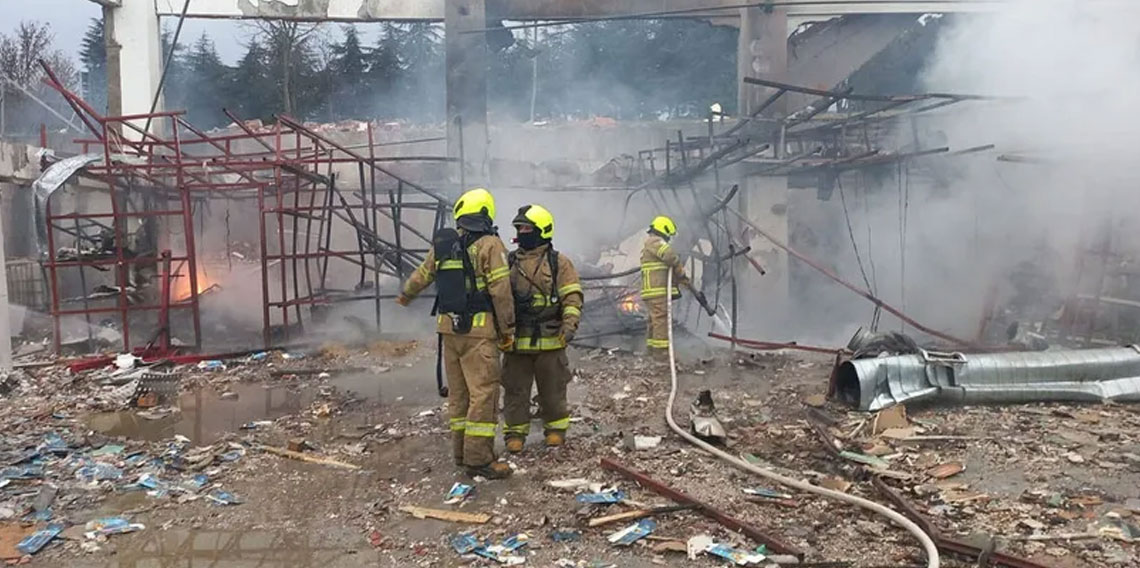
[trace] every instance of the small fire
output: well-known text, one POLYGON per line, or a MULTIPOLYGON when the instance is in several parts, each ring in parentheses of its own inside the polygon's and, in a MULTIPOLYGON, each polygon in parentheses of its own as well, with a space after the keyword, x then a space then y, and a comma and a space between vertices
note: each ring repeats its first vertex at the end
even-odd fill
POLYGON ((640 313, 642 309, 636 293, 631 293, 620 298, 617 305, 619 310, 624 313, 631 314, 636 314, 640 313))
MULTIPOLYGON (((189 300, 191 296, 191 282, 187 275, 178 272, 171 280, 171 299, 175 302, 181 302, 189 300)), ((197 280, 197 288, 199 296, 212 290, 211 289, 216 287, 220 288, 218 282, 203 273, 199 273, 197 280)))

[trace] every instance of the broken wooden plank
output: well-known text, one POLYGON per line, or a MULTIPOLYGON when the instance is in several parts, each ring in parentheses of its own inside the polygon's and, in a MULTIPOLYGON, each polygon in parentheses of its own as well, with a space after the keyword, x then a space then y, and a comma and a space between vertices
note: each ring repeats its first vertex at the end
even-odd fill
POLYGON ((659 514, 693 509, 696 506, 690 505, 673 505, 659 507, 638 509, 589 519, 586 526, 595 527, 622 521, 639 519, 659 514))
POLYGON ((260 445, 256 447, 261 450, 281 456, 305 462, 347 469, 356 470, 362 469, 357 465, 325 458, 320 458, 313 456, 290 450, 263 445, 260 445))
POLYGON ((417 518, 422 519, 428 518, 452 522, 475 524, 484 524, 491 520, 492 516, 487 513, 470 513, 447 510, 434 509, 408 505, 410 506, 401 506, 399 510, 407 513, 417 518))

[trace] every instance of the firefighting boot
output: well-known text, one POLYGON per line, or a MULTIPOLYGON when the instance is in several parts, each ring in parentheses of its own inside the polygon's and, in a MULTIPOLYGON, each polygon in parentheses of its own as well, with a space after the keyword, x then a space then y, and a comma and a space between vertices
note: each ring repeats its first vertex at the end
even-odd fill
POLYGON ((509 465, 503 462, 493 462, 483 466, 467 466, 467 474, 471 477, 482 477, 491 480, 505 479, 511 476, 513 472, 509 465))
POLYGON ((565 431, 553 430, 547 432, 545 435, 545 442, 548 447, 558 447, 564 444, 565 438, 565 431))
POLYGON ((505 445, 508 452, 517 454, 523 451, 525 442, 525 439, 518 437, 513 437, 506 439, 505 445))

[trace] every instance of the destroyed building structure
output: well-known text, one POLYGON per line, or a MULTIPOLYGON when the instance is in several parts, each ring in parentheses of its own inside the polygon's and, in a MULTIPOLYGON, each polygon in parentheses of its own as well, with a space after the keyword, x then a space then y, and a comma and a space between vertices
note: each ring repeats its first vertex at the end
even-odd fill
MULTIPOLYGON (((736 480, 703 460, 675 461, 688 446, 661 442, 659 370, 627 364, 615 354, 640 345, 644 331, 637 252, 648 212, 670 215, 684 228, 675 243, 716 312, 711 317, 685 300, 672 311, 677 339, 726 356, 733 380, 788 376, 795 367, 812 371, 812 397, 771 388, 754 397, 752 382, 719 407, 738 414, 721 443, 749 445, 741 469, 779 468, 786 457, 817 486, 863 501, 873 489, 893 504, 934 564, 932 550, 1018 568, 1044 564, 963 541, 947 528, 997 500, 942 483, 966 467, 915 446, 944 441, 959 461, 977 446, 1002 446, 979 434, 989 419, 1013 432, 1026 422, 992 409, 968 410, 973 430, 960 432, 923 404, 1002 404, 1053 401, 1134 402, 1140 394, 1134 339, 1140 331, 1127 223, 1088 216, 1075 255, 1042 263, 1018 250, 1020 263, 979 271, 967 288, 960 264, 931 257, 944 250, 908 228, 910 200, 929 206, 970 169, 1045 166, 1053 159, 994 140, 960 145, 946 125, 980 110, 1019 104, 1018 97, 978 92, 934 92, 906 74, 908 46, 933 43, 938 18, 901 3, 782 3, 778 6, 641 2, 587 14, 565 2, 360 3, 352 13, 307 14, 310 4, 211 2, 203 13, 248 18, 375 20, 424 18, 444 21, 448 36, 448 122, 436 125, 387 125, 373 121, 320 124, 280 114, 269 124, 227 112, 228 128, 200 130, 178 110, 156 110, 161 55, 130 34, 122 37, 124 53, 141 54, 138 74, 121 73, 116 114, 99 113, 46 69, 49 84, 66 102, 85 132, 58 148, 2 147, 0 181, 17 181, 21 197, 7 200, 6 232, 19 232, 24 259, 8 259, 8 294, 28 309, 27 344, 79 358, 65 361, 70 373, 97 372, 105 389, 80 407, 103 411, 126 399, 139 408, 177 402, 181 372, 240 396, 217 372, 268 379, 317 378, 288 397, 288 409, 305 417, 269 421, 272 393, 265 392, 265 413, 239 425, 251 438, 194 449, 181 440, 165 449, 163 467, 223 464, 227 476, 249 452, 355 471, 362 466, 327 457, 333 450, 359 462, 369 446, 425 437, 441 408, 359 426, 355 443, 319 448, 292 434, 313 435, 312 423, 353 412, 356 394, 333 396, 329 381, 355 372, 300 364, 306 357, 343 364, 343 344, 368 345, 384 366, 352 367, 374 379, 416 347, 389 358, 375 338, 421 329, 391 308, 400 283, 424 259, 434 231, 450 223, 451 201, 464 188, 487 184, 504 203, 549 202, 562 227, 585 227, 559 243, 578 265, 588 295, 576 346, 588 355, 584 420, 594 431, 563 466, 580 467, 607 452, 636 461, 636 469, 607 455, 601 467, 677 504, 649 508, 643 515, 700 514, 770 547, 748 553, 709 541, 694 553, 805 557, 804 542, 833 553, 801 526, 794 545, 755 522, 754 511, 725 511, 731 496, 695 497, 713 474, 736 480), (738 112, 731 116, 715 104, 703 119, 630 125, 604 117, 568 124, 490 124, 486 110, 485 37, 527 25, 509 21, 588 22, 595 17, 693 17, 740 28, 738 112), (869 320, 869 331, 840 348, 853 322, 869 320), (907 261, 946 272, 907 273, 907 261), (898 198, 889 226, 881 204, 898 198), (630 432, 610 432, 610 413, 630 432), (927 414, 910 422, 906 404, 927 414)), ((36 458, 11 450, 12 479, 40 479, 24 462, 74 451, 98 462, 96 444, 80 440, 34 442, 36 458)), ((1027 489, 1020 499, 1072 526, 1092 498, 1083 488, 1045 499, 1027 489)), ((447 539, 456 552, 504 562, 527 545, 522 532, 491 540, 447 539)), ((172 2, 108 2, 108 19, 157 26, 159 15, 179 15, 172 2)), ((745 494, 774 507, 763 516, 806 515, 808 497, 749 487, 745 494)), ((1136 471, 1126 432, 1087 434, 1116 449, 1096 467, 1136 471)), ((1117 514, 1076 538, 1140 539, 1117 514)), ((492 516, 401 505, 410 516, 483 524, 492 516)), ((1054 463, 1084 464, 1090 442, 1039 452, 1054 463)), ((657 522, 645 518, 610 540, 626 546, 654 531, 657 522)), ((76 420, 57 408, 46 408, 19 426, 38 435, 42 420, 76 420)), ((699 358, 687 378, 695 385, 716 368, 715 358, 699 358)), ((1133 425, 1126 411, 1113 407, 1088 420, 1133 425)), ((202 488, 171 488, 148 476, 148 491, 193 495, 202 488)), ((235 505, 235 495, 216 487, 207 498, 220 505, 235 505)), ((365 516, 387 516, 396 508, 378 498, 365 516)), ((378 550, 389 537, 369 526, 368 543, 378 550)), ((912 544, 894 560, 917 562, 920 553, 912 544)), ((98 483, 103 469, 90 465, 80 479, 98 483)), ((194 421, 204 421, 201 390, 195 392, 194 421)), ((988 511, 1005 520, 1022 504, 988 511)), ((949 3, 945 11, 973 10, 973 2, 949 3)), ((1122 501, 1102 490, 1097 505, 1122 501)), ((835 511, 822 508, 809 513, 834 520, 835 511)), ((168 419, 167 410, 147 410, 155 420, 168 419)), ((1025 458, 1001 447, 1011 464, 1025 458)), ((472 490, 452 487, 460 503, 472 490)))

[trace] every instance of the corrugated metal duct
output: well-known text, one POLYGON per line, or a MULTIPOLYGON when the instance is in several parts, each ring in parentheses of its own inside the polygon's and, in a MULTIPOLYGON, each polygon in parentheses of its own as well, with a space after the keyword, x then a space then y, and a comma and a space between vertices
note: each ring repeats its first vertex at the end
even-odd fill
POLYGON ((1107 401, 1130 402, 1140 401, 1140 349, 1134 346, 1112 348, 980 354, 943 353, 928 351, 912 354, 853 360, 841 364, 837 385, 839 400, 865 411, 873 411, 910 401, 932 401, 969 404, 1043 402, 1056 401, 1101 402, 1107 401))

